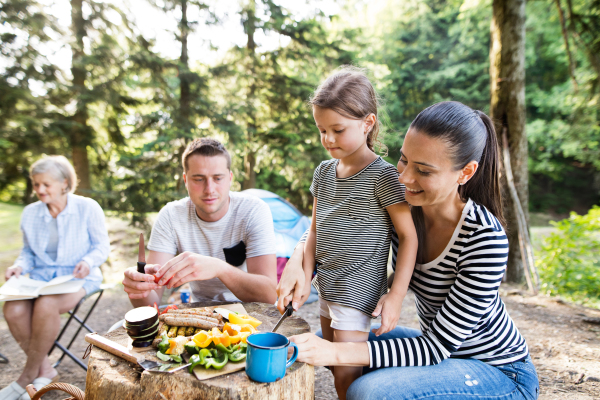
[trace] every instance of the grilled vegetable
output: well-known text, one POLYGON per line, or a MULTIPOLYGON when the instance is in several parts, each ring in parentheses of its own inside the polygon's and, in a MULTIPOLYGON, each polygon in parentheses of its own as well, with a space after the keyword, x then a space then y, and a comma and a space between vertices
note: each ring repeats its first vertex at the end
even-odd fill
POLYGON ((177 335, 178 337, 181 336, 185 336, 186 334, 186 327, 184 326, 180 326, 177 331, 177 335))
POLYGON ((161 322, 159 325, 159 330, 158 335, 161 336, 162 336, 163 332, 165 334, 169 332, 170 326, 165 323, 161 321, 161 322))
POLYGON ((169 323, 170 327, 167 335, 169 338, 173 338, 177 336, 178 327, 177 326, 173 326, 170 324, 169 323))

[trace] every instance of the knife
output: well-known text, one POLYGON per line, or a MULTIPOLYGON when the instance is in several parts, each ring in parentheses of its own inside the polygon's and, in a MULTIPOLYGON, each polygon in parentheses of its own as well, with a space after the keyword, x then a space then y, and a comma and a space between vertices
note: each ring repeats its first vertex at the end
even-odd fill
POLYGON ((292 306, 292 305, 291 301, 286 307, 284 312, 283 314, 273 329, 272 332, 275 332, 286 318, 292 315, 294 310, 292 306))
POLYGON ((139 250, 138 254, 137 271, 140 273, 145 274, 145 267, 146 263, 145 256, 145 250, 143 233, 140 233, 139 242, 139 250))

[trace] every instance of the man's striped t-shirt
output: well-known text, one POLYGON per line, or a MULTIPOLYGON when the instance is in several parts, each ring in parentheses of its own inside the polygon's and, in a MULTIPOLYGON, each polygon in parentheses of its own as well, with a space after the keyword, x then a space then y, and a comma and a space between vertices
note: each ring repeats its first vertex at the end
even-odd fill
MULTIPOLYGON (((371 367, 420 366, 437 364, 447 358, 474 358, 491 365, 500 365, 522 360, 528 355, 527 345, 508 313, 497 292, 506 269, 508 253, 508 240, 500 223, 486 208, 469 200, 464 208, 461 219, 447 247, 436 259, 426 264, 416 265, 409 288, 415 293, 416 304, 422 335, 418 337, 368 342, 371 361, 371 367)), ((398 243, 393 243, 394 266, 398 243)))
POLYGON ((338 178, 336 173, 337 159, 322 162, 315 170, 311 191, 317 199, 316 220, 316 252, 317 274, 313 282, 321 297, 326 300, 354 308, 369 316, 374 310, 381 296, 387 292, 387 263, 390 248, 392 223, 386 207, 404 201, 404 186, 399 183, 397 169, 379 157, 355 175, 344 178, 338 178))

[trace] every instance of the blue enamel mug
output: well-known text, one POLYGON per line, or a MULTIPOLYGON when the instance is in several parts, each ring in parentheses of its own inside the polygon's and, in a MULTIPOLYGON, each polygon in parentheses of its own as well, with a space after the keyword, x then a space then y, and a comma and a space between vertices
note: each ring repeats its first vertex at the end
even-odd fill
POLYGON ((298 349, 295 343, 291 342, 282 334, 270 332, 254 333, 246 338, 248 346, 246 361, 246 372, 250 379, 259 382, 274 382, 284 377, 287 369, 295 362, 298 354, 298 349), (288 348, 290 345, 294 347, 293 356, 287 361, 288 348))

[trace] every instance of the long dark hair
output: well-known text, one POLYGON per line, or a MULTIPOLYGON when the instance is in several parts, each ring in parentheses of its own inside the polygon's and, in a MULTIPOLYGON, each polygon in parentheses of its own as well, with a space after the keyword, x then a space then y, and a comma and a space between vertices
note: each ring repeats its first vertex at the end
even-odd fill
MULTIPOLYGON (((499 221, 502 225, 506 226, 503 211, 499 172, 499 147, 493 122, 486 114, 455 101, 448 101, 435 104, 422 111, 411 123, 409 130, 442 140, 447 144, 450 157, 456 170, 463 169, 470 161, 477 161, 479 165, 477 170, 470 180, 458 188, 458 192, 462 201, 466 202, 470 197, 474 202, 486 207, 499 221)), ((424 219, 421 207, 414 206, 411 210, 419 239, 418 262, 423 262, 424 242, 424 219)))

